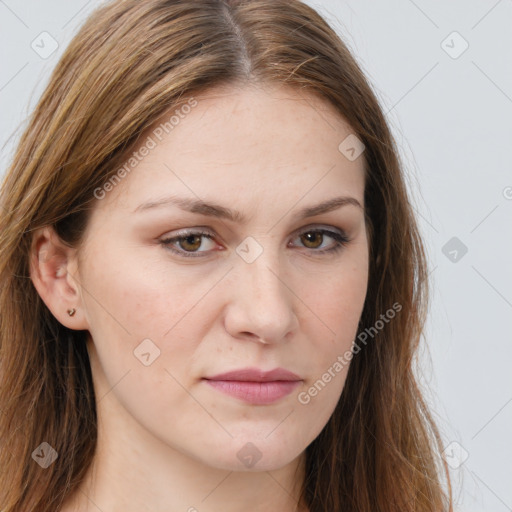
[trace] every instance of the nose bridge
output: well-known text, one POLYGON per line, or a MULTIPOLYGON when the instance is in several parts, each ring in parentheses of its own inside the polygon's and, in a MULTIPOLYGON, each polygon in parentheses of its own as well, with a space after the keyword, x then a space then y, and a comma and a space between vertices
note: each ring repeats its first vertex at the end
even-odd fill
POLYGON ((247 274, 249 288, 252 293, 250 293, 251 298, 258 301, 258 304, 264 305, 275 301, 287 303, 289 298, 285 292, 286 288, 283 284, 282 279, 282 274, 278 249, 271 246, 270 240, 265 246, 260 254, 255 260, 250 263, 244 261, 241 265, 240 274, 247 274))

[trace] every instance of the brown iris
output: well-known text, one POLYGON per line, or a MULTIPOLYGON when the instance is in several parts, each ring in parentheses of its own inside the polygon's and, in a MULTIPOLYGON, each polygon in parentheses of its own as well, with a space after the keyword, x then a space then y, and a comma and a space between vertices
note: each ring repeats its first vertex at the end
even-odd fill
POLYGON ((309 232, 301 235, 301 239, 303 240, 305 246, 309 248, 316 248, 320 246, 323 238, 323 234, 319 232, 309 232), (315 237, 320 243, 317 245, 315 245, 314 241, 315 237), (307 245, 309 244, 313 243, 312 244, 314 245, 307 245))
POLYGON ((191 251, 197 250, 201 245, 203 235, 192 234, 194 235, 189 235, 185 237, 181 238, 179 244, 184 250, 191 251), (195 239, 196 243, 193 243, 195 239), (189 247, 185 246, 189 244, 189 247))

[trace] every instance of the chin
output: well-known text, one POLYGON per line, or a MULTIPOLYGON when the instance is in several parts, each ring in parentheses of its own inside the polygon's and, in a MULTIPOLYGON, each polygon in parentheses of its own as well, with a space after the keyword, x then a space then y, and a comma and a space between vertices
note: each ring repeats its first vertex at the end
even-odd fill
POLYGON ((301 443, 296 446, 291 445, 289 437, 287 443, 283 443, 281 439, 277 438, 271 441, 268 439, 256 439, 255 437, 246 436, 230 439, 228 443, 224 443, 222 451, 218 452, 218 445, 209 450, 210 455, 206 463, 210 466, 229 471, 246 472, 275 471, 291 463, 304 452, 305 448, 301 443))

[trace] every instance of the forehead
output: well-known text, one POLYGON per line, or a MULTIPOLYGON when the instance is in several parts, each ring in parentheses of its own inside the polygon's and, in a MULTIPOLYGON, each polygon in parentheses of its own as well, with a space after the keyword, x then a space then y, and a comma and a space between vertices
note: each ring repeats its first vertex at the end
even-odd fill
POLYGON ((143 199, 156 199, 170 193, 186 194, 195 198, 220 197, 238 203, 242 210, 244 200, 256 197, 271 202, 299 199, 301 195, 324 200, 329 192, 354 195, 363 203, 364 175, 364 154, 354 160, 349 160, 340 149, 340 144, 354 132, 344 118, 326 101, 312 94, 286 86, 221 86, 189 98, 187 108, 169 110, 141 135, 139 145, 127 156, 125 177, 108 195, 102 206, 115 205, 132 209, 143 199), (289 195, 288 199, 282 196, 283 190, 289 195))

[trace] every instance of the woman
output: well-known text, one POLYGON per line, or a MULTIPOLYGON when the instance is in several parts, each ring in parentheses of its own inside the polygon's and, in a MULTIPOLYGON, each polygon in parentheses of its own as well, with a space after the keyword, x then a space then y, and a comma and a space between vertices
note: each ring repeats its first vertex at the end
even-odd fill
POLYGON ((2 511, 216 511, 451 511, 450 485, 445 464, 440 468, 440 437, 419 390, 411 366, 425 318, 427 291, 425 258, 393 139, 371 88, 341 39, 314 10, 295 0, 113 1, 94 12, 66 50, 38 104, 2 186, 0 363, 1 451, 0 503, 2 511))

